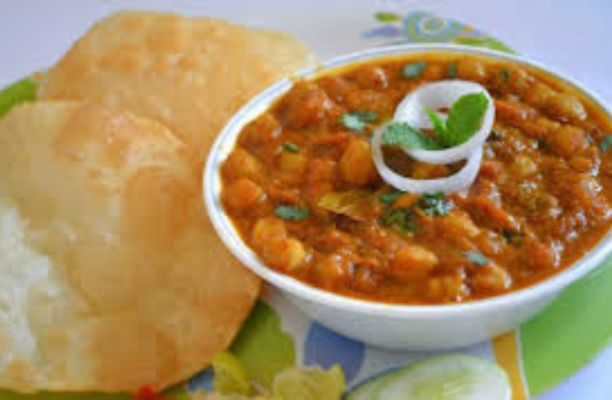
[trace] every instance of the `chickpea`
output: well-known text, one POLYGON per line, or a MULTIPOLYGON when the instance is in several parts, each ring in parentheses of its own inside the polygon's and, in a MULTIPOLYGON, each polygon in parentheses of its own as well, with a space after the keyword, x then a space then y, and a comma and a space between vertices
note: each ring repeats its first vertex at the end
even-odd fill
POLYGON ((486 81, 488 77, 486 66, 481 62, 477 60, 470 58, 466 58, 460 60, 457 67, 457 72, 458 76, 462 79, 473 81, 482 82, 486 81))
POLYGON ((489 263, 488 265, 480 267, 477 269, 472 279, 472 287, 476 290, 482 292, 498 292, 503 290, 509 288, 512 282, 512 278, 505 269, 494 263, 489 263))
POLYGON ((427 277, 437 265, 439 261, 437 256, 431 251, 419 245, 407 245, 398 251, 397 251, 392 262, 392 274, 398 277, 409 279, 418 279, 427 277))
POLYGON ((294 238, 284 238, 282 239, 274 240, 265 244, 262 250, 262 256, 267 263, 274 268, 289 271, 295 270, 304 265, 307 259, 307 253, 302 243, 298 240, 294 238))
POLYGON ((283 221, 274 217, 266 217, 258 219, 253 228, 251 234, 251 240, 254 246, 258 248, 263 248, 267 243, 286 238, 287 234, 287 230, 283 221))
POLYGON ((526 94, 526 101, 530 104, 538 108, 542 108, 546 106, 546 105, 552 97, 556 95, 556 92, 551 88, 545 84, 541 83, 535 83, 526 94))
POLYGON ((450 236, 474 238, 479 235, 480 229, 474 222, 469 215, 469 214, 463 211, 456 210, 439 219, 439 223, 444 232, 450 236))
POLYGON ((284 103, 283 111, 286 124, 295 128, 302 128, 315 125, 324 119, 327 114, 333 109, 335 105, 325 92, 314 83, 309 82, 298 84, 287 97, 284 103))
POLYGON ((282 129, 275 117, 267 113, 248 124, 244 129, 244 133, 240 136, 240 143, 244 145, 258 145, 265 144, 277 137, 281 134, 282 129))
POLYGON ((248 178, 256 182, 260 181, 263 174, 263 167, 260 161, 243 148, 236 148, 230 155, 224 163, 222 167, 222 172, 226 178, 233 179, 244 178, 248 178))
POLYGON ((461 269, 454 271, 454 272, 432 278, 427 283, 428 297, 437 301, 447 301, 452 300, 459 301, 469 292, 465 284, 465 272, 461 269))
POLYGON ((298 182, 301 178, 306 167, 307 161, 306 157, 303 154, 297 153, 282 152, 279 157, 279 166, 281 173, 281 178, 285 181, 290 183, 293 182, 298 182))
POLYGON ((327 288, 332 288, 336 282, 347 276, 351 267, 350 262, 345 258, 337 254, 333 254, 324 256, 317 260, 315 267, 315 272, 321 284, 327 288))
POLYGON ((371 149, 369 143, 361 139, 354 138, 350 143, 344 152, 339 163, 340 173, 345 182, 358 186, 364 186, 370 183, 375 178, 376 174, 371 154, 371 149))
POLYGON ((538 170, 538 166, 532 158, 528 156, 523 154, 519 154, 515 159, 512 167, 512 171, 516 173, 519 176, 526 177, 535 174, 538 170))
POLYGON ((579 122, 587 118, 587 113, 582 103, 575 97, 571 95, 562 93, 559 93, 549 97, 545 105, 546 112, 555 117, 561 120, 579 122))
POLYGON ((584 131, 582 129, 568 125, 562 125, 559 129, 549 136, 548 135, 546 143, 556 154, 567 158, 571 157, 588 146, 584 131))
POLYGON ((368 89, 383 90, 388 87, 388 79, 387 75, 385 71, 382 67, 376 66, 367 66, 358 70, 356 74, 355 78, 358 84, 363 87, 368 89))
POLYGON ((226 190, 224 196, 227 203, 230 207, 236 210, 243 211, 255 205, 264 198, 265 192, 260 186, 249 179, 245 178, 241 178, 231 183, 226 190))

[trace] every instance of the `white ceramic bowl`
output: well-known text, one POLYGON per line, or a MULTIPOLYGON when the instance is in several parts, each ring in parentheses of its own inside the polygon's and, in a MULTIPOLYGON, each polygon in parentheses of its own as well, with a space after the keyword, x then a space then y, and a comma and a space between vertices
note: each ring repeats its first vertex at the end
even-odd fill
MULTIPOLYGON (((380 347, 422 350, 454 348, 480 342, 512 329, 533 316, 544 308, 567 286, 598 266, 612 249, 612 237, 610 233, 586 255, 572 266, 538 284, 500 296, 462 304, 417 306, 388 304, 345 297, 310 286, 267 267, 262 261, 243 241, 224 210, 220 200, 221 189, 220 166, 232 150, 243 126, 267 110, 272 103, 286 93, 293 86, 293 79, 284 79, 271 86, 250 101, 231 119, 220 133, 209 154, 204 173, 204 196, 209 215, 219 235, 234 255, 264 280, 280 289, 290 301, 319 322, 349 337, 380 347)), ((441 51, 462 54, 482 55, 526 65, 543 70, 583 92, 610 115, 609 111, 598 97, 575 82, 536 63, 523 57, 482 49, 456 45, 429 44, 425 45, 405 45, 371 49, 336 58, 317 67, 300 72, 296 77, 305 78, 314 76, 323 72, 355 63, 384 57, 441 51)))

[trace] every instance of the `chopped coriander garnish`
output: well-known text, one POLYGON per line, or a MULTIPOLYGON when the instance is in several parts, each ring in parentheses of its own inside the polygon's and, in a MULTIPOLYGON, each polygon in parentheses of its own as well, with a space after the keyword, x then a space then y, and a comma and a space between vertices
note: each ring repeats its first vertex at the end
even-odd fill
POLYGON ((463 256, 467 259, 474 264, 478 266, 484 266, 490 263, 490 261, 482 254, 476 251, 468 251, 463 253, 463 256))
POLYGON ((523 233, 516 231, 508 229, 504 229, 502 232, 503 237, 507 240, 506 241, 514 245, 520 245, 523 241, 525 236, 523 233))
POLYGON ((428 63, 421 61, 420 62, 410 63, 405 65, 402 69, 401 74, 404 78, 413 79, 420 77, 426 68, 428 63))
POLYGON ((607 134, 601 141, 599 145, 600 148, 602 152, 607 152, 612 146, 612 134, 607 134))
POLYGON ((504 82, 508 82, 510 78, 511 74, 509 70, 505 68, 504 68, 500 70, 499 73, 501 77, 504 82))
POLYGON ((449 213, 453 206, 453 203, 449 200, 446 197, 443 192, 438 192, 434 193, 427 193, 422 195, 419 199, 417 203, 418 208, 422 210, 426 215, 431 216, 443 216, 449 213))
POLYGON ((297 144, 290 142, 284 142, 282 145, 282 149, 287 152, 294 153, 300 152, 299 151, 299 147, 297 144))
POLYGON ((310 211, 308 207, 302 206, 278 205, 274 211, 275 215, 283 219, 297 221, 305 219, 310 217, 310 211))
POLYGON ((382 144, 396 146, 414 149, 422 149, 433 150, 442 148, 439 142, 435 139, 425 134, 419 130, 411 126, 405 122, 395 122, 388 125, 382 135, 382 144))
POLYGON ((386 205, 390 205, 394 203, 398 198, 405 194, 404 192, 400 191, 392 191, 392 192, 380 194, 377 199, 382 203, 386 205))
POLYGON ((374 112, 368 111, 355 111, 353 112, 345 113, 341 115, 340 120, 341 124, 348 129, 358 132, 362 132, 365 127, 367 123, 375 122, 378 118, 378 114, 374 112))
POLYGON ((450 79, 456 79, 458 75, 458 64, 457 62, 453 62, 447 65, 446 77, 450 79))
POLYGON ((380 216, 379 220, 382 225, 393 229, 401 233, 414 233, 417 228, 416 222, 414 218, 414 212, 409 208, 396 208, 394 209, 388 209, 380 216))
POLYGON ((498 140, 496 139, 501 139, 503 137, 503 133, 501 131, 493 129, 491 132, 491 136, 492 138, 498 140))

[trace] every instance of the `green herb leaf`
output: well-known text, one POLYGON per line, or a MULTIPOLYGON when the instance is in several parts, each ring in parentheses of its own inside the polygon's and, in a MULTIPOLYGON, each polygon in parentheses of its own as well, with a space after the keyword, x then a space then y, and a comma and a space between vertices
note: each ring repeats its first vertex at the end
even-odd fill
POLYGON ((340 118, 340 123, 348 129, 358 132, 362 132, 365 127, 367 123, 374 122, 378 119, 378 114, 374 112, 368 111, 353 111, 355 112, 346 113, 342 114, 340 118))
POLYGON ((438 192, 434 193, 427 193, 422 195, 419 199, 417 203, 418 208, 422 210, 426 215, 431 216, 443 216, 449 213, 453 206, 453 203, 449 200, 446 197, 443 192, 438 192))
POLYGON ((396 22, 401 20, 401 16, 395 13, 387 12, 378 12, 374 14, 375 19, 380 22, 385 23, 389 23, 396 22))
POLYGON ((400 191, 391 191, 393 192, 383 193, 378 196, 378 200, 382 203, 386 205, 390 205, 394 203, 398 198, 405 194, 404 192, 400 191))
POLYGON ((612 146, 612 134, 607 134, 601 141, 599 146, 602 152, 607 152, 612 146))
POLYGON ((509 81, 511 74, 509 70, 505 68, 503 68, 503 69, 499 71, 500 77, 501 77, 503 81, 507 83, 509 81))
POLYGON ((404 122, 395 122, 388 125, 382 135, 382 143, 386 145, 398 146, 413 149, 423 149, 432 150, 439 149, 442 147, 435 139, 428 136, 419 130, 404 122))
POLYGON ((493 129, 491 132, 491 137, 496 140, 501 139, 503 136, 503 132, 502 132, 498 130, 493 129))
POLYGON ((521 245, 525 237, 523 233, 516 231, 508 229, 504 229, 502 232, 503 237, 511 244, 516 245, 521 245))
POLYGON ((280 205, 275 208, 274 214, 283 219, 297 221, 305 219, 310 217, 310 210, 305 206, 296 206, 284 205, 280 205))
POLYGON ((456 79, 458 75, 458 64, 457 62, 453 62, 447 65, 446 77, 450 79, 456 79))
POLYGON ((467 141, 480 127, 489 102, 486 96, 482 93, 475 93, 462 96, 454 103, 449 111, 446 123, 446 133, 442 139, 445 144, 450 147, 459 145, 467 141))
POLYGON ((401 73, 404 78, 413 79, 420 77, 426 68, 428 66, 426 62, 421 61, 419 62, 411 63, 404 66, 401 73))
POLYGON ((379 218, 380 223, 384 226, 395 230, 401 233, 407 234, 416 232, 417 226, 414 216, 414 212, 408 208, 387 209, 379 218))
POLYGON ((426 106, 425 111, 429 119, 431 122, 435 132, 437 133, 438 137, 442 139, 446 137, 447 133, 445 123, 436 112, 426 106))
POLYGON ((297 144, 290 142, 284 142, 282 145, 282 149, 287 152, 294 153, 298 153, 299 151, 299 147, 297 144))
POLYGON ((468 251, 463 253, 463 256, 467 259, 474 264, 478 266, 484 266, 489 264, 490 262, 485 256, 480 253, 476 251, 468 251))

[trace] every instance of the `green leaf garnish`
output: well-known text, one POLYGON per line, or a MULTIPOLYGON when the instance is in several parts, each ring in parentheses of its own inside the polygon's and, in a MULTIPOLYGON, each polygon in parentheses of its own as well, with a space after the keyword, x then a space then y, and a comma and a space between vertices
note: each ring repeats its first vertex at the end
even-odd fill
POLYGON ((420 149, 433 150, 442 148, 439 142, 435 139, 426 135, 426 134, 404 122, 395 122, 388 125, 382 135, 382 143, 386 145, 397 146, 413 149, 420 149))
POLYGON ((35 81, 29 78, 24 78, 0 90, 0 117, 7 113, 12 107, 20 103, 28 101, 32 101, 36 99, 37 85, 35 81))
POLYGON ((501 77, 504 82, 508 82, 510 78, 511 74, 509 70, 505 68, 503 68, 503 69, 499 71, 499 73, 501 77))
POLYGON ((468 251, 463 253, 463 256, 467 259, 474 264, 478 266, 484 266, 489 264, 490 262, 485 256, 480 253, 476 251, 468 251))
POLYGON ((348 129, 358 132, 362 132, 365 127, 367 123, 375 122, 378 118, 378 114, 374 112, 368 111, 353 111, 355 112, 346 113, 342 114, 340 118, 340 123, 348 129))
POLYGON ((489 102, 486 96, 482 93, 473 93, 462 96, 454 103, 449 111, 445 125, 446 131, 443 142, 450 147, 459 145, 467 141, 480 127, 489 102))
POLYGON ((387 23, 396 22, 401 20, 401 16, 395 13, 387 12, 378 12, 374 14, 374 16, 376 20, 383 23, 387 23))
POLYGON ((422 195, 419 199, 417 203, 418 208, 422 210, 426 215, 431 216, 443 216, 449 213, 453 206, 453 203, 449 200, 446 197, 443 192, 438 192, 434 193, 427 193, 422 195))
POLYGON ((607 134, 601 141, 599 145, 600 148, 602 152, 607 152, 612 146, 612 134, 607 134))
POLYGON ((305 219, 310 217, 310 212, 309 207, 303 206, 278 205, 274 212, 277 216, 283 219, 297 221, 305 219))
POLYGON ((427 107, 426 106, 425 111, 434 129, 438 136, 443 141, 447 134, 445 123, 436 112, 427 107))
POLYGON ((378 200, 382 203, 386 205, 390 205, 394 203, 398 198, 405 194, 404 192, 400 191, 394 191, 387 193, 383 193, 378 196, 378 200))
POLYGON ((414 216, 414 212, 409 208, 396 208, 386 210, 379 218, 380 223, 384 226, 405 234, 414 233, 417 229, 417 225, 414 216))
POLYGON ((458 74, 458 64, 457 62, 453 62, 447 65, 446 77, 450 79, 454 79, 457 78, 458 74))
POLYGON ((503 136, 503 132, 502 132, 498 130, 493 129, 491 132, 491 137, 496 140, 501 139, 503 136))
POLYGON ((508 229, 504 229, 502 232, 503 237, 511 244, 516 245, 521 245, 525 237, 523 233, 516 231, 508 229))
POLYGON ((411 63, 404 66, 401 73, 404 78, 413 79, 420 77, 426 68, 428 66, 426 62, 421 61, 419 62, 411 63))
POLYGON ((299 151, 299 147, 297 144, 290 142, 284 142, 282 145, 282 149, 287 152, 294 153, 298 153, 299 151))

